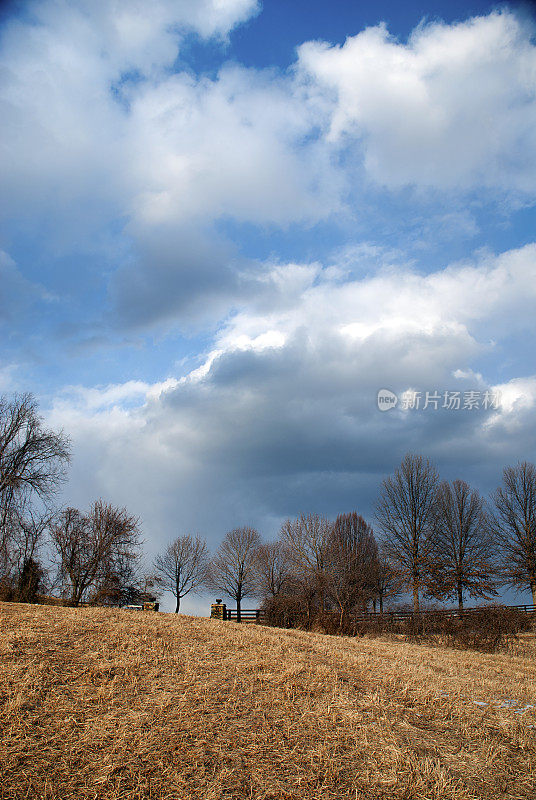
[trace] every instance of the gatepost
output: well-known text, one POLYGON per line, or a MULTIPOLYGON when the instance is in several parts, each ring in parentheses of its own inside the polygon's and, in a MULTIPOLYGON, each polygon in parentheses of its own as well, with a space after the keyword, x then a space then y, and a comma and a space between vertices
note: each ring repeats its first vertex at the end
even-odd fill
POLYGON ((226 605, 221 599, 216 599, 215 603, 211 605, 211 611, 210 618, 213 619, 226 620, 227 616, 226 605))

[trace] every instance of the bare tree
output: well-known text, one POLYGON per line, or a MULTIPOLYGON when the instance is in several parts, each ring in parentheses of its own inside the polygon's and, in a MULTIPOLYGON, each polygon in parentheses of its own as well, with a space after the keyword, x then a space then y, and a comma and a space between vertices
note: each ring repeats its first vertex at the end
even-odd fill
POLYGON ((497 595, 495 575, 497 570, 493 540, 484 508, 484 500, 476 490, 471 490, 467 483, 461 480, 456 480, 451 484, 445 481, 440 484, 436 497, 433 544, 430 573, 430 594, 438 599, 451 598, 457 600, 459 609, 463 609, 464 593, 474 598, 487 598, 497 595))
POLYGON ((7 565, 4 578, 13 588, 19 600, 26 602, 34 602, 38 590, 44 589, 44 581, 47 573, 40 560, 41 551, 47 533, 54 518, 54 513, 44 509, 38 510, 28 506, 23 515, 16 510, 10 514, 10 528, 5 552, 7 556, 7 565), (34 587, 35 591, 20 587, 30 585, 34 587), (35 580, 38 574, 40 579, 35 580))
POLYGON ((226 534, 211 563, 208 583, 212 588, 222 592, 236 601, 237 615, 237 621, 241 621, 241 603, 244 598, 255 595, 257 590, 256 554, 261 542, 260 535, 255 529, 248 527, 243 527, 232 530, 226 534))
POLYGON ((393 600, 399 596, 401 592, 401 584, 396 572, 392 567, 380 548, 378 559, 374 572, 374 594, 373 603, 376 610, 376 599, 379 605, 379 612, 383 614, 384 606, 384 601, 387 599, 393 600))
POLYGON ((378 562, 378 548, 372 529, 361 516, 354 512, 346 514, 340 514, 331 529, 327 553, 327 591, 339 610, 341 626, 348 613, 358 605, 364 609, 375 594, 375 581, 378 562))
POLYGON ((277 541, 258 546, 256 554, 255 564, 259 594, 264 598, 272 598, 281 594, 287 587, 292 574, 292 565, 287 545, 281 541, 277 541))
POLYGON ((0 560, 7 564, 6 551, 9 534, 12 529, 14 514, 20 514, 33 495, 45 502, 49 500, 65 476, 65 469, 70 457, 70 444, 68 438, 61 432, 53 432, 44 429, 37 411, 37 403, 30 394, 22 394, 9 400, 5 397, 0 397, 0 560))
POLYGON ((318 601, 323 611, 325 607, 327 574, 326 575, 327 560, 331 531, 331 523, 323 516, 316 514, 301 514, 294 520, 287 520, 281 528, 280 539, 287 546, 296 588, 300 587, 299 591, 303 598, 307 608, 307 617, 310 618, 315 601, 318 601))
POLYGON ((393 476, 383 480, 381 495, 376 508, 376 516, 383 540, 383 548, 385 553, 405 587, 409 588, 413 596, 413 607, 415 612, 419 612, 419 594, 424 585, 433 543, 433 525, 436 489, 438 481, 438 474, 431 462, 419 455, 407 454, 393 476))
POLYGON ((60 516, 58 523, 51 528, 51 539, 59 564, 59 568, 63 583, 72 605, 78 605, 93 590, 94 596, 102 595, 106 586, 119 581, 125 586, 133 579, 140 548, 139 521, 136 517, 129 515, 125 508, 119 509, 98 500, 87 515, 81 514, 77 509, 67 508, 60 516))
POLYGON ((87 518, 77 509, 69 507, 59 514, 57 522, 51 527, 51 540, 58 563, 59 571, 64 590, 68 587, 70 588, 70 600, 73 605, 77 605, 87 589, 93 581, 96 570, 96 559, 92 557, 87 518))
POLYGON ((191 592, 196 590, 205 585, 208 577, 208 551, 205 541, 198 536, 185 535, 177 538, 169 544, 163 553, 157 556, 154 566, 156 583, 163 589, 172 592, 176 599, 175 613, 179 612, 181 599, 191 592))
POLYGON ((503 474, 503 485, 493 495, 495 510, 492 520, 492 528, 497 540, 503 563, 502 578, 510 586, 523 589, 530 588, 534 604, 536 605, 536 466, 526 461, 513 467, 505 468, 503 474))

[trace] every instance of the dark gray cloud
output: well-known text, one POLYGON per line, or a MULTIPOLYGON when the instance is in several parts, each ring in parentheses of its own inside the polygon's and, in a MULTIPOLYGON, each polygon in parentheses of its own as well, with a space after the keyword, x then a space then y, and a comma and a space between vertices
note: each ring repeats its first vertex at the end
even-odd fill
POLYGON ((107 318, 115 327, 138 330, 163 329, 180 323, 184 328, 191 322, 212 322, 227 311, 232 298, 236 296, 238 282, 234 263, 235 253, 232 244, 219 240, 209 231, 175 225, 158 227, 149 231, 144 238, 138 238, 133 258, 115 272, 111 280, 109 292, 110 310, 107 318))
MULTIPOLYGON (((199 369, 160 385, 123 385, 100 390, 80 389, 76 398, 59 399, 54 413, 73 433, 81 458, 95 485, 134 509, 143 518, 150 548, 154 550, 176 530, 200 530, 215 544, 225 530, 238 524, 256 524, 266 534, 273 535, 284 517, 306 509, 332 515, 355 507, 370 516, 382 477, 393 470, 407 451, 420 452, 437 462, 446 478, 465 477, 486 492, 498 483, 503 465, 525 458, 534 459, 536 448, 536 376, 528 375, 495 386, 477 371, 479 359, 487 353, 490 332, 502 329, 502 315, 516 306, 519 323, 534 329, 525 280, 533 262, 533 249, 527 248, 474 264, 457 265, 417 281, 410 269, 343 283, 319 276, 314 267, 296 292, 294 306, 278 305, 276 292, 239 310, 217 334, 213 349, 199 369), (501 391, 503 403, 499 410, 396 410, 381 413, 375 401, 379 388, 435 392, 501 391)), ((296 267, 290 265, 286 278, 296 287, 296 267)))

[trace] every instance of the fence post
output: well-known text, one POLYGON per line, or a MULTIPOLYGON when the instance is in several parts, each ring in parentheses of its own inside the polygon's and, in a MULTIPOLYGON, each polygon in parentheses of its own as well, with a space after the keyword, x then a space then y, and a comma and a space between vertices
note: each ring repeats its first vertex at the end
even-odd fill
POLYGON ((211 605, 211 611, 210 618, 212 619, 227 620, 227 615, 226 604, 222 603, 222 599, 216 599, 216 603, 211 605))

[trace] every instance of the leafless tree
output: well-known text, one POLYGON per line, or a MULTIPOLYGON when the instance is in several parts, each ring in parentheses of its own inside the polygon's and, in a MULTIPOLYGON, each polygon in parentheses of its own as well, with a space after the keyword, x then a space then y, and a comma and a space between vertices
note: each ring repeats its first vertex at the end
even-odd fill
POLYGON ((321 610, 325 609, 327 575, 327 557, 331 532, 331 523, 323 516, 316 514, 301 514, 294 520, 287 520, 281 528, 280 539, 287 547, 291 564, 296 589, 302 596, 307 608, 307 617, 310 618, 314 603, 318 600, 321 610))
POLYGON ((434 466, 420 455, 407 454, 393 476, 383 480, 381 493, 376 510, 376 517, 383 541, 383 548, 385 553, 405 587, 409 588, 413 596, 413 608, 416 614, 419 610, 419 594, 424 585, 433 543, 433 522, 438 475, 434 466))
POLYGON ((37 403, 30 393, 14 397, 10 402, 4 397, 0 398, 0 507, 4 513, 10 508, 13 501, 25 493, 34 492, 41 497, 49 497, 65 477, 65 467, 70 458, 69 439, 61 432, 57 433, 43 429, 41 420, 37 412, 37 403))
POLYGON ((474 598, 489 598, 497 595, 495 578, 497 569, 494 544, 484 506, 484 500, 476 490, 471 490, 467 483, 461 480, 456 480, 451 484, 445 481, 440 484, 436 495, 433 544, 431 558, 429 591, 431 595, 439 599, 451 598, 457 600, 459 609, 463 609, 464 593, 474 598))
MULTIPOLYGON (((5 567, 5 577, 22 601, 28 600, 29 595, 27 591, 21 593, 21 585, 27 582, 27 577, 30 573, 35 577, 39 572, 39 589, 43 588, 46 571, 40 560, 40 555, 46 535, 54 518, 54 513, 46 509, 38 510, 29 506, 23 514, 13 509, 9 519, 10 528, 5 551, 8 563, 5 567)), ((34 579, 32 585, 37 585, 34 579)), ((35 593, 31 596, 35 599, 35 593)))
POLYGON ((129 515, 125 508, 119 509, 100 500, 93 505, 88 514, 84 515, 74 508, 67 508, 61 515, 58 523, 51 528, 51 539, 59 564, 60 573, 71 603, 76 606, 92 591, 94 598, 106 593, 106 587, 119 584, 126 585, 133 580, 140 547, 139 521, 136 517, 129 515))
POLYGON ((257 594, 256 554, 261 542, 260 535, 255 529, 248 527, 243 527, 232 530, 226 534, 211 563, 208 584, 212 588, 222 592, 236 602, 237 614, 237 621, 241 621, 241 604, 243 599, 257 594))
POLYGON ((70 457, 70 444, 68 438, 61 432, 54 432, 44 429, 37 411, 37 403, 30 393, 16 396, 9 400, 5 397, 0 397, 0 562, 7 563, 6 551, 10 532, 13 528, 13 516, 20 515, 33 495, 43 501, 49 500, 65 476, 65 469, 70 457))
POLYGON ((292 565, 288 548, 284 542, 276 541, 259 546, 256 553, 255 564, 257 576, 257 583, 259 594, 264 598, 275 597, 282 594, 287 587, 292 576, 292 565))
POLYGON ((526 461, 513 467, 505 468, 503 474, 503 486, 497 489, 493 496, 495 511, 492 518, 492 528, 497 539, 503 565, 501 572, 504 582, 516 588, 530 588, 534 604, 536 605, 536 466, 526 461))
POLYGON ((374 596, 373 600, 375 609, 377 600, 379 607, 379 612, 383 613, 385 600, 388 599, 392 600, 398 597, 401 592, 401 582, 388 560, 383 553, 380 546, 377 563, 374 570, 374 596))
POLYGON ((378 562, 378 548, 372 529, 361 516, 354 512, 346 514, 340 514, 331 528, 327 552, 327 593, 335 603, 340 613, 340 626, 351 610, 358 606, 364 609, 375 594, 375 581, 378 562))
POLYGON ((181 599, 191 592, 196 590, 205 585, 208 577, 208 551, 205 541, 198 536, 185 535, 177 538, 169 544, 163 553, 156 557, 154 567, 156 582, 162 589, 172 592, 176 599, 175 613, 179 612, 181 599))

